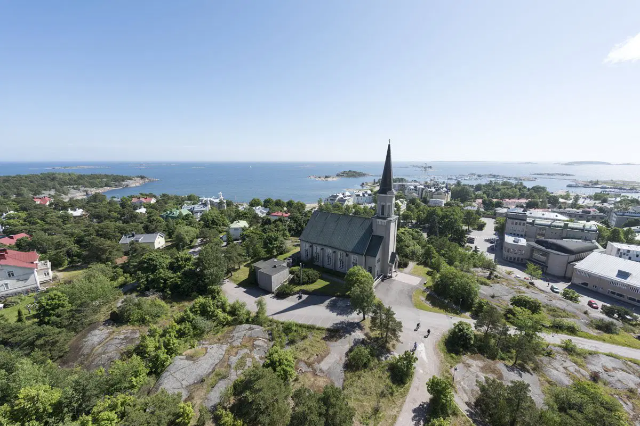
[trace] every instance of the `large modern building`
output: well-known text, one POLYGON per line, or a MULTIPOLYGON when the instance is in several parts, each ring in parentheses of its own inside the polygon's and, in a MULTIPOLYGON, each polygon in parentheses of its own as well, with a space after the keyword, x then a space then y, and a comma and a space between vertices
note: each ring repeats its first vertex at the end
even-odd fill
POLYGON ((590 290, 605 294, 625 302, 640 306, 640 263, 601 253, 595 253, 591 254, 580 262, 575 264, 572 279, 573 284, 580 285, 590 290))
POLYGON ((506 213, 505 234, 514 236, 524 238, 528 241, 532 241, 536 239, 575 239, 589 241, 596 240, 598 236, 598 231, 597 224, 593 223, 577 222, 571 222, 568 218, 557 213, 541 211, 510 211, 506 213))
POLYGON ((616 211, 612 210, 609 215, 609 222, 612 227, 623 227, 629 220, 636 219, 640 220, 640 212, 634 211, 616 211))
POLYGON ((389 277, 397 271, 398 259, 396 251, 396 242, 398 218, 395 214, 395 192, 393 188, 393 178, 390 146, 389 144, 377 198, 376 215, 370 218, 316 211, 312 215, 300 238, 301 261, 337 271, 344 272, 356 265, 363 267, 376 279, 383 276, 389 277))
POLYGON ((598 210, 594 208, 586 209, 578 209, 569 208, 565 209, 557 209, 551 211, 575 220, 584 221, 588 222, 593 221, 599 222, 607 218, 607 215, 598 211, 598 210))
POLYGON ((532 241, 527 241, 521 237, 505 236, 503 244, 503 259, 517 263, 526 263, 530 262, 538 265, 544 273, 558 277, 571 278, 573 271, 573 265, 595 251, 602 250, 602 247, 598 245, 595 241, 591 241, 564 239, 539 239, 532 241))
POLYGON ((608 242, 605 253, 608 255, 618 257, 623 259, 635 261, 640 263, 640 246, 613 242, 608 242))

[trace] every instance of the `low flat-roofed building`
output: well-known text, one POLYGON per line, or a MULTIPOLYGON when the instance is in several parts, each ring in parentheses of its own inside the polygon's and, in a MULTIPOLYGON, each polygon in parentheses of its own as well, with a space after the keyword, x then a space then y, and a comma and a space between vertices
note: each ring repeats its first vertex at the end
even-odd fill
POLYGON ((590 255, 581 261, 574 265, 574 271, 572 277, 572 284, 580 285, 590 290, 605 294, 625 302, 640 306, 640 263, 601 253, 595 252, 590 255))
POLYGON ((539 239, 532 242, 527 242, 529 253, 529 261, 539 266, 544 273, 558 277, 571 278, 572 276, 575 263, 585 258, 592 253, 598 250, 602 250, 602 247, 593 241, 573 240, 568 239, 562 240, 539 239))
POLYGON ((623 244, 623 243, 608 242, 605 253, 611 256, 615 256, 623 259, 635 261, 640 263, 640 246, 638 245, 623 244))
POLYGON ((629 221, 633 219, 640 219, 640 212, 634 211, 617 211, 611 210, 609 217, 609 222, 612 227, 622 227, 629 221))
POLYGON ((268 260, 260 261, 253 264, 254 271, 256 275, 256 280, 259 287, 274 294, 278 287, 279 287, 287 281, 289 277, 289 269, 286 262, 275 259, 270 259, 268 260))
POLYGON ((525 263, 528 258, 527 242, 525 238, 508 234, 504 234, 504 240, 502 246, 503 255, 503 259, 512 262, 521 263, 525 263))
POLYGON ((606 219, 607 215, 603 213, 600 213, 597 209, 593 208, 587 209, 578 209, 569 208, 565 209, 556 209, 552 210, 552 212, 560 214, 569 218, 577 220, 590 222, 591 221, 601 221, 606 219))

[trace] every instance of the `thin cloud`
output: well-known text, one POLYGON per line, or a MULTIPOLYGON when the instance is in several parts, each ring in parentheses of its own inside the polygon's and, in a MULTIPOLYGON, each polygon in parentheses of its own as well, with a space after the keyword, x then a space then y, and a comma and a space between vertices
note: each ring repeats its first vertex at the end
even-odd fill
POLYGON ((633 37, 629 37, 625 42, 616 45, 609 53, 603 62, 605 63, 634 62, 640 60, 640 33, 633 37))

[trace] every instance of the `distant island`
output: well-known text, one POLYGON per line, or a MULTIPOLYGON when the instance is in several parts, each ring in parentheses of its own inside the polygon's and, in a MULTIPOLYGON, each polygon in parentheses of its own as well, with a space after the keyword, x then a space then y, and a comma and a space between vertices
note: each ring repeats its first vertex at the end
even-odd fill
POLYGON ((361 177, 370 176, 369 174, 363 172, 357 171, 350 170, 346 171, 342 171, 334 175, 323 175, 325 176, 311 175, 307 177, 310 179, 322 181, 333 181, 337 180, 341 178, 357 178, 361 177))
POLYGON ((357 178, 362 177, 369 176, 369 174, 363 172, 351 170, 347 170, 349 171, 342 171, 336 174, 336 177, 343 178, 341 177, 348 178, 357 178))
POLYGON ((84 169, 107 169, 111 167, 105 166, 94 166, 79 165, 75 166, 61 166, 51 167, 47 169, 56 170, 63 169, 63 170, 84 169))
POLYGON ((532 175, 539 176, 574 176, 574 174, 564 173, 532 173, 532 175))
POLYGON ((561 165, 567 165, 571 166, 576 165, 639 165, 636 163, 612 163, 601 161, 571 161, 573 162, 559 163, 561 165))

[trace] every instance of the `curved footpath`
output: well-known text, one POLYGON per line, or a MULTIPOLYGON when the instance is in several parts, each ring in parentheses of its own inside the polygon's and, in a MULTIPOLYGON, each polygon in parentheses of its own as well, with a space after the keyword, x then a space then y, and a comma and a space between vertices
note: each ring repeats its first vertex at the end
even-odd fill
MULTIPOLYGON (((426 390, 426 383, 430 377, 440 373, 440 360, 436 343, 457 321, 466 321, 473 324, 472 320, 419 310, 413 306, 412 293, 423 284, 421 279, 411 275, 399 273, 397 277, 382 282, 376 288, 376 295, 385 305, 393 307, 397 318, 404 324, 400 342, 396 348, 396 352, 401 353, 413 347, 415 341, 418 345, 416 353, 418 360, 412 384, 402 409, 396 421, 396 425, 418 425, 423 423, 427 403, 430 397, 426 390), (425 338, 427 328, 431 330, 430 338, 425 338), (419 329, 415 331, 416 323, 422 324, 419 329)), ((296 295, 285 299, 278 299, 256 287, 242 288, 225 279, 223 290, 231 302, 238 300, 245 302, 250 310, 256 311, 255 300, 263 295, 267 302, 267 313, 270 317, 283 321, 291 321, 324 327, 339 327, 350 322, 360 322, 361 316, 351 312, 348 299, 306 295, 299 299, 296 295)), ((640 360, 640 350, 591 340, 578 337, 558 334, 542 334, 547 343, 558 344, 563 340, 570 339, 580 348, 623 356, 640 360)))

